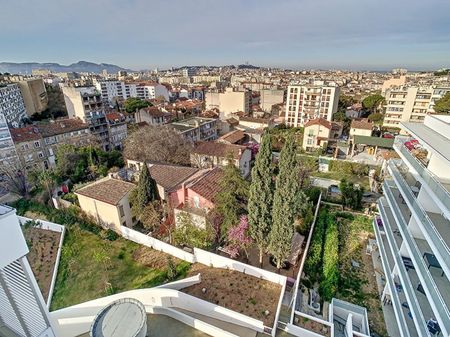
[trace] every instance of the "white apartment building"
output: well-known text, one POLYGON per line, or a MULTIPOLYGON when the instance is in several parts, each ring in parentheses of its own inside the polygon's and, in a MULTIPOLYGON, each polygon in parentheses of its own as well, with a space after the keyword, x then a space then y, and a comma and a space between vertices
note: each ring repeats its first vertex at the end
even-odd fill
POLYGON ((378 247, 384 272, 385 283, 382 300, 385 304, 384 309, 396 319, 398 327, 398 336, 404 337, 450 335, 450 176, 450 116, 428 115, 424 118, 424 123, 400 122, 401 127, 411 136, 397 136, 393 147, 401 158, 387 161, 387 169, 389 176, 385 178, 383 185, 384 196, 378 202, 380 217, 374 221, 374 225, 378 247))
POLYGON ((18 158, 14 143, 9 129, 6 121, 5 116, 0 114, 0 165, 10 166, 18 163, 19 158, 18 158))
POLYGON ((388 127, 394 127, 399 128, 402 122, 422 122, 427 114, 434 113, 434 103, 448 92, 450 91, 450 87, 419 88, 417 87, 404 87, 402 88, 388 90, 386 94, 386 108, 383 126, 388 127))
POLYGON ((23 119, 27 117, 26 109, 25 104, 20 88, 18 84, 10 84, 4 85, 0 84, 0 114, 4 116, 8 124, 12 127, 20 127, 23 123, 23 119))
POLYGON ((206 93, 205 100, 207 110, 213 109, 217 109, 224 115, 220 118, 229 118, 232 113, 241 112, 248 113, 250 112, 251 102, 252 95, 250 90, 245 90, 239 91, 232 88, 226 88, 225 92, 216 92, 210 91, 206 93))
POLYGON ((286 125, 292 127, 302 127, 310 120, 321 118, 331 121, 333 115, 337 110, 340 90, 338 86, 332 85, 326 85, 322 83, 316 83, 318 84, 294 85, 290 85, 288 88, 286 105, 285 122, 286 125))
POLYGON ((271 113, 273 105, 279 104, 284 102, 286 90, 276 89, 262 89, 264 90, 260 90, 260 106, 263 111, 271 113))
POLYGON ((29 264, 26 256, 29 252, 27 244, 21 230, 18 218, 14 209, 4 205, 0 205, 0 312, 0 336, 39 336, 56 337, 52 324, 44 299, 29 264))
POLYGON ((96 81, 95 84, 96 89, 100 92, 103 100, 105 102, 113 103, 116 98, 126 99, 131 97, 135 97, 143 99, 154 99, 158 97, 163 97, 165 101, 169 101, 169 93, 166 87, 158 83, 128 83, 121 81, 112 80, 108 81, 96 81))

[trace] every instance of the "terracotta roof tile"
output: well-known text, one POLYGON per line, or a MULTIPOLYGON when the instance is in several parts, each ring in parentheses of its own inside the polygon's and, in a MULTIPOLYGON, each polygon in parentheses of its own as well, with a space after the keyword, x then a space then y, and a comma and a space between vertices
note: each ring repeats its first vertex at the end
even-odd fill
POLYGON ((10 129, 11 136, 14 142, 16 143, 32 141, 41 139, 41 134, 38 128, 34 126, 29 126, 25 127, 19 128, 14 128, 10 129))
POLYGON ((113 205, 117 205, 124 196, 135 188, 135 185, 132 183, 116 179, 110 178, 99 182, 95 182, 76 191, 75 193, 84 196, 113 205))
POLYGON ((232 144, 234 144, 241 140, 245 137, 245 133, 241 130, 234 130, 236 131, 232 131, 224 135, 219 138, 219 142, 223 141, 224 142, 232 144))
POLYGON ((41 133, 43 137, 48 137, 65 133, 82 130, 89 129, 89 125, 85 123, 79 119, 70 119, 66 118, 64 119, 58 119, 51 123, 39 124, 37 126, 41 133))
POLYGON ((192 153, 204 155, 213 156, 224 158, 231 154, 233 158, 238 159, 241 157, 242 153, 246 148, 245 146, 238 145, 213 142, 197 142, 194 149, 193 148, 192 153))
POLYGON ((220 182, 224 174, 223 170, 219 168, 214 168, 191 184, 186 187, 190 189, 204 198, 214 203, 214 199, 221 189, 220 182))
POLYGON ((323 118, 317 118, 309 121, 304 125, 305 128, 314 125, 321 125, 329 129, 333 128, 332 127, 332 123, 327 120, 323 118))
POLYGON ((193 175, 200 170, 196 168, 165 164, 150 163, 148 164, 151 176, 154 178, 158 185, 162 186, 164 189, 171 190, 177 187, 184 182, 193 175))

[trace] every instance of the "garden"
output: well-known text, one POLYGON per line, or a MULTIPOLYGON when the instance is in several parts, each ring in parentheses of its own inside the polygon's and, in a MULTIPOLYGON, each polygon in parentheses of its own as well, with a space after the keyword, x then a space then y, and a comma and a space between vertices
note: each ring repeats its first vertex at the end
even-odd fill
POLYGON ((66 230, 58 272, 50 310, 55 310, 126 290, 153 287, 180 278, 184 278, 190 267, 189 263, 173 258, 169 255, 137 244, 122 238, 112 231, 107 231, 96 225, 76 208, 72 207, 63 211, 57 210, 32 201, 20 200, 15 205, 18 214, 42 219, 65 225, 66 230))
POLYGON ((23 233, 29 249, 29 253, 27 257, 34 275, 44 298, 47 301, 57 257, 57 253, 61 235, 61 233, 40 228, 39 229, 39 224, 33 221, 28 221, 22 226, 23 233))
POLYGON ((186 293, 223 307, 243 314, 256 319, 263 321, 266 326, 273 326, 278 303, 282 287, 278 284, 248 275, 237 271, 208 267, 201 264, 194 264, 189 272, 190 277, 201 272, 201 283, 182 289, 182 291, 186 293))
POLYGON ((304 270, 305 276, 302 280, 303 290, 315 288, 318 292, 322 306, 324 302, 330 302, 333 297, 347 301, 367 308, 370 328, 381 336, 386 335, 386 331, 382 309, 378 295, 371 257, 365 253, 368 239, 374 237, 371 218, 358 213, 331 211, 326 207, 322 207, 317 220, 304 270))

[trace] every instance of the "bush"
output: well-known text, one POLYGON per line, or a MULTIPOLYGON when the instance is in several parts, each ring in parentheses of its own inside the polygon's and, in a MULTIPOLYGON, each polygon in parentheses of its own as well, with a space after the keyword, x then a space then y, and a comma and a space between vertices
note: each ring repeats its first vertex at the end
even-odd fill
POLYGON ((114 231, 110 229, 109 228, 106 232, 105 238, 109 241, 114 241, 118 239, 119 237, 119 235, 114 231))
POLYGON ((315 226, 310 245, 307 258, 305 262, 304 271, 308 276, 312 283, 319 281, 320 277, 319 273, 321 269, 322 263, 322 255, 324 235, 326 228, 327 220, 328 216, 327 214, 328 210, 324 207, 320 212, 315 226))
POLYGON ((318 201, 321 191, 322 190, 318 187, 311 187, 305 190, 305 192, 306 196, 308 197, 311 202, 312 200, 313 205, 316 205, 318 201))

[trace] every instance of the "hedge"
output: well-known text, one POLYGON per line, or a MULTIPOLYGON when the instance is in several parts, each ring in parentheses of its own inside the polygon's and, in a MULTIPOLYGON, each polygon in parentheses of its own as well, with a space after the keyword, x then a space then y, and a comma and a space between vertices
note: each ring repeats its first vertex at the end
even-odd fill
POLYGON ((307 258, 305 262, 304 271, 312 283, 319 281, 321 268, 322 268, 322 257, 323 243, 326 226, 328 215, 328 208, 323 208, 325 209, 321 209, 315 226, 310 245, 307 258))

